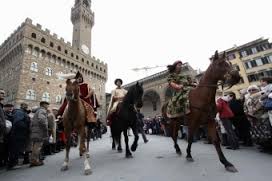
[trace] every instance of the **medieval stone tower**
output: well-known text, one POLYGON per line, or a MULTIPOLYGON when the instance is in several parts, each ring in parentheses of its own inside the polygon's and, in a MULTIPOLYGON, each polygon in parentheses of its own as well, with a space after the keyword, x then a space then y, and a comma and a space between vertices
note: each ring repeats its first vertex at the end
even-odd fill
POLYGON ((105 105, 105 84, 107 80, 108 72, 107 64, 91 55, 91 31, 94 24, 94 14, 91 10, 91 0, 75 0, 75 4, 71 11, 71 20, 73 24, 73 43, 67 42, 62 38, 48 29, 44 28, 39 24, 33 24, 32 20, 28 17, 0 46, 0 88, 4 89, 6 93, 5 103, 11 103, 18 106, 22 103, 26 103, 31 107, 39 105, 39 101, 46 101, 50 102, 50 106, 59 107, 65 96, 65 81, 57 76, 57 73, 67 73, 80 71, 83 75, 85 81, 92 87, 101 106, 98 111, 98 117, 105 121, 106 108, 105 105))
POLYGON ((91 40, 92 28, 94 24, 94 14, 91 10, 91 0, 75 0, 75 4, 71 11, 71 20, 73 24, 73 35, 72 46, 78 50, 82 50, 85 53, 91 55, 91 40))

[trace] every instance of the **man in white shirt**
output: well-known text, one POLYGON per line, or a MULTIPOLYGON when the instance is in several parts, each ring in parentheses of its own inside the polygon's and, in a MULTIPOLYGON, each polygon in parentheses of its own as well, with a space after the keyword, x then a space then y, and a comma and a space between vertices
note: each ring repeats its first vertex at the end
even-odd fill
POLYGON ((117 108, 118 104, 122 102, 123 100, 123 99, 127 93, 127 92, 128 91, 121 87, 121 86, 123 82, 122 80, 118 78, 114 82, 117 87, 117 88, 112 91, 111 96, 110 104, 109 105, 107 115, 108 115, 107 117, 107 121, 108 125, 110 125, 112 120, 112 117, 117 110, 117 108))

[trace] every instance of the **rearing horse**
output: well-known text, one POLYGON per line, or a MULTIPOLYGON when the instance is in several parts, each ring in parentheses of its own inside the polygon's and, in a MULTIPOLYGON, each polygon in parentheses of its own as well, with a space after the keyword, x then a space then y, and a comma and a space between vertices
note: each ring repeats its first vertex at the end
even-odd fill
MULTIPOLYGON (((216 90, 218 86, 218 81, 220 80, 230 85, 230 87, 235 84, 239 82, 241 78, 238 71, 233 70, 232 66, 230 62, 226 60, 225 52, 219 55, 217 50, 212 58, 212 62, 201 79, 199 83, 196 88, 191 90, 189 93, 190 113, 184 116, 175 118, 171 118, 170 124, 170 128, 172 132, 171 136, 174 142, 174 146, 176 150, 176 153, 181 155, 181 151, 177 142, 177 137, 179 128, 182 122, 188 124, 188 138, 187 155, 186 157, 188 161, 193 161, 191 154, 191 147, 193 140, 193 136, 194 134, 201 124, 208 123, 208 132, 211 139, 215 147, 221 162, 225 167, 227 171, 233 172, 237 172, 236 168, 226 159, 221 149, 220 142, 219 138, 216 132, 215 118, 216 112, 216 107, 215 98, 216 90)), ((165 118, 168 119, 166 113, 167 103, 162 106, 162 113, 165 118)))
POLYGON ((84 155, 84 174, 87 175, 91 174, 91 169, 86 152, 86 147, 85 142, 86 134, 85 130, 86 114, 85 109, 82 100, 80 99, 79 92, 79 85, 77 81, 73 81, 73 83, 69 78, 66 82, 66 97, 68 102, 68 106, 66 108, 64 112, 63 119, 64 131, 67 139, 66 148, 66 153, 65 160, 62 166, 61 170, 63 171, 68 170, 69 156, 70 147, 71 141, 71 132, 76 129, 80 136, 80 148, 79 146, 80 155, 84 155))

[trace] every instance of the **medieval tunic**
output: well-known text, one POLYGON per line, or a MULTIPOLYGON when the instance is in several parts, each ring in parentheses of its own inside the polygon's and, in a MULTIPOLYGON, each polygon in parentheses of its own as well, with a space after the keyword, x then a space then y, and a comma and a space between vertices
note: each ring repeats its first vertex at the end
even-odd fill
POLYGON ((183 89, 179 90, 172 89, 172 96, 168 103, 167 110, 167 116, 170 118, 174 118, 178 117, 183 116, 189 111, 189 107, 188 94, 191 87, 189 87, 188 77, 181 74, 174 73, 170 73, 170 74, 167 79, 169 84, 172 82, 179 85, 183 85, 183 89))
POLYGON ((127 95, 127 90, 126 90, 122 88, 116 88, 116 89, 112 91, 111 99, 109 105, 108 111, 108 115, 116 111, 117 107, 120 102, 122 102, 122 100, 120 99, 116 99, 117 98, 121 98, 125 97, 126 93, 127 95), (114 100, 115 97, 116 100, 114 100))

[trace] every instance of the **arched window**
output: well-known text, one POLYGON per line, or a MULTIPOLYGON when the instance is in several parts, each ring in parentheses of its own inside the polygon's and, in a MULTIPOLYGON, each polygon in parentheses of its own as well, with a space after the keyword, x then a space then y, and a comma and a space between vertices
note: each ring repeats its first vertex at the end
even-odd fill
POLYGON ((36 62, 32 62, 31 65, 30 70, 36 72, 38 72, 38 64, 36 62))
POLYGON ((59 65, 61 64, 61 58, 59 57, 58 56, 56 64, 59 65))
POLYGON ((64 58, 61 62, 61 66, 65 66, 66 62, 66 60, 64 58))
POLYGON ((41 50, 39 55, 40 56, 38 57, 45 58, 46 52, 43 50, 41 50))
POLYGON ((52 55, 52 58, 50 60, 51 63, 56 63, 56 56, 54 55, 52 55))
POLYGON ((37 34, 33 33, 32 32, 31 37, 36 39, 36 35, 37 34))
POLYGON ((36 47, 32 52, 32 55, 36 57, 40 56, 39 55, 39 51, 36 47))
POLYGON ((48 76, 52 76, 53 72, 53 70, 49 67, 48 66, 45 70, 45 74, 48 76))
POLYGON ((56 103, 61 103, 62 101, 62 99, 61 95, 57 95, 56 98, 56 103))
POLYGON ((57 50, 58 48, 58 51, 61 51, 61 46, 58 46, 57 50))
POLYGON ((25 52, 29 54, 31 54, 32 50, 32 46, 30 45, 26 48, 25 52))
POLYGON ((52 47, 54 47, 54 43, 52 42, 50 42, 50 47, 54 48, 52 47))
POLYGON ((42 101, 50 102, 50 94, 48 92, 44 92, 42 97, 42 101))
POLYGON ((26 99, 29 100, 35 100, 36 99, 36 95, 34 90, 30 89, 28 91, 27 89, 26 95, 26 99))
POLYGON ((41 41, 42 43, 46 43, 46 42, 45 38, 42 38, 41 41))

